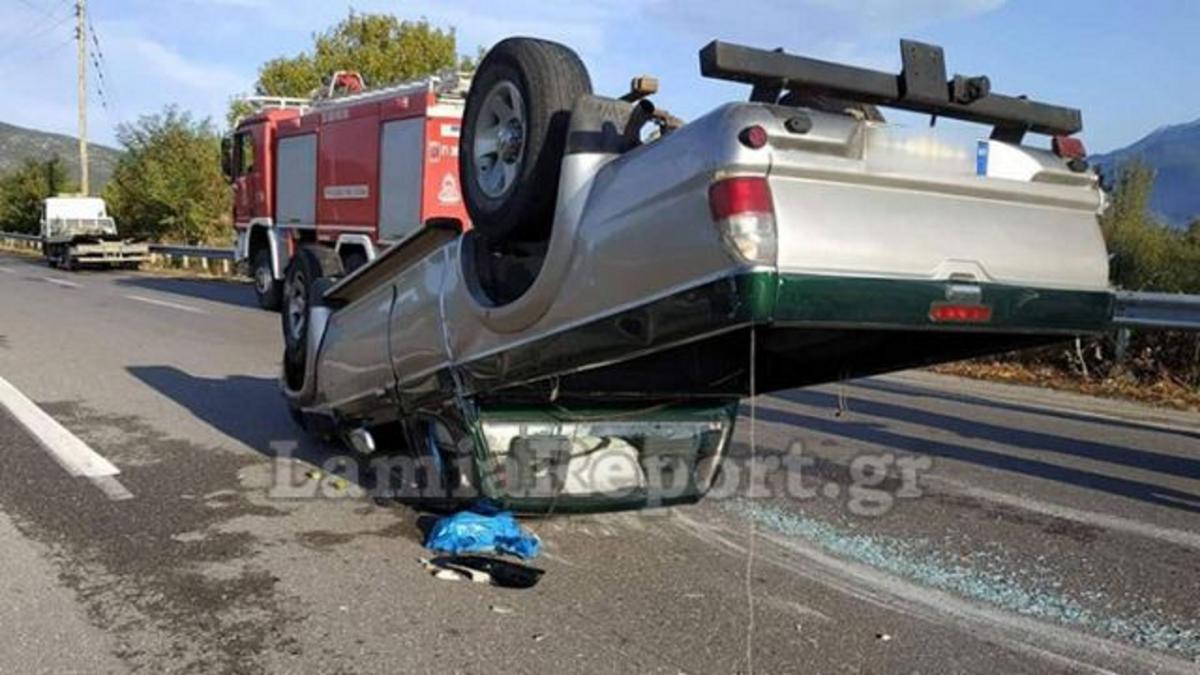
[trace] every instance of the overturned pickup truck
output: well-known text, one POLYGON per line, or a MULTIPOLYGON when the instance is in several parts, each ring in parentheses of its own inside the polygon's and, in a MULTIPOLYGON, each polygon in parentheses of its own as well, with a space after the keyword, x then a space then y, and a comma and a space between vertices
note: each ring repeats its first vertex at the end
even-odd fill
POLYGON ((438 218, 346 276, 334 251, 317 243, 301 247, 289 266, 283 287, 284 391, 293 415, 311 432, 339 436, 363 452, 402 450, 427 459, 421 476, 407 478, 428 501, 492 498, 523 511, 609 510, 696 501, 710 488, 728 449, 740 399, 751 395, 1047 343, 1105 329, 1113 316, 1106 250, 1096 218, 1104 199, 1074 134, 1082 128, 1079 111, 993 93, 987 77, 947 77, 941 48, 902 41, 903 72, 895 75, 713 41, 699 53, 703 75, 751 84, 750 102, 730 102, 685 125, 649 102, 653 82, 642 77, 622 99, 593 96, 587 69, 570 48, 539 40, 513 37, 489 51, 471 83, 462 120, 459 175, 470 224, 438 218), (963 146, 884 122, 877 105, 989 125, 991 136, 963 146), (1021 144, 1028 134, 1050 136, 1046 150, 1021 144))

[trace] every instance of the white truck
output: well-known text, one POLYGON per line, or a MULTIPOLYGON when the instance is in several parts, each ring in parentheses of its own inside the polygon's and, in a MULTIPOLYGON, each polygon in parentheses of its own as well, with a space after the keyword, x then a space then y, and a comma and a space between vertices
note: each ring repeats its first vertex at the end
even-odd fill
POLYGON ((45 258, 51 266, 71 270, 87 265, 118 266, 135 269, 150 256, 148 244, 119 236, 115 222, 108 214, 104 200, 100 198, 76 196, 60 196, 44 199, 43 204, 40 234, 45 258))

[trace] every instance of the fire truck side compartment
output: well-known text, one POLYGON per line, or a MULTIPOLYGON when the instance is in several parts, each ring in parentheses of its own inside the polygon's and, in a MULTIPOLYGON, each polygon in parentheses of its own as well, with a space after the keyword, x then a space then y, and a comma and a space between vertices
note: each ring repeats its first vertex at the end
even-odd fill
POLYGON ((425 125, 422 118, 412 118, 385 122, 382 126, 382 150, 380 160, 379 240, 398 241, 421 225, 423 172, 424 166, 425 125))
POLYGON ((280 139, 278 146, 278 164, 276 190, 277 200, 277 223, 290 225, 313 225, 316 221, 315 216, 316 194, 316 165, 317 137, 314 133, 280 139))
MULTIPOLYGON (((264 182, 272 187, 276 197, 273 221, 284 227, 315 227, 319 240, 334 242, 342 234, 365 234, 376 242, 390 243, 404 239, 432 219, 454 219, 469 227, 456 171, 461 105, 440 101, 432 93, 424 92, 319 108, 303 115, 277 120, 268 115, 238 132, 254 134, 257 155, 276 159, 274 177, 264 182), (278 137, 273 153, 263 145, 278 137)), ((258 204, 253 216, 273 216, 264 204, 258 204)), ((249 184, 237 191, 242 194, 256 191, 249 184)))

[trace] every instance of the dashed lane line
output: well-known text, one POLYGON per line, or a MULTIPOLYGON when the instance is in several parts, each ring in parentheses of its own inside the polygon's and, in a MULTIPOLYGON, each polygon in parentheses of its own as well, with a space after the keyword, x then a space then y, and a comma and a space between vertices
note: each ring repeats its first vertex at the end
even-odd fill
POLYGON ((44 280, 50 283, 68 288, 79 288, 81 284, 53 277, 43 277, 44 280))
POLYGON ((985 488, 977 487, 961 481, 934 475, 922 476, 924 481, 943 485, 949 490, 961 495, 1013 508, 1080 523, 1100 528, 1153 539, 1200 551, 1200 534, 1183 530, 1161 526, 1133 519, 1045 502, 1027 496, 1010 494, 985 488))
POLYGON ((0 377, 0 405, 73 477, 85 477, 112 500, 132 499, 133 495, 114 477, 121 472, 113 464, 64 427, 6 380, 0 377))
POLYGON ((153 305, 175 309, 192 313, 206 315, 210 313, 208 311, 195 307, 183 304, 136 295, 126 295, 125 297, 132 300, 153 305))

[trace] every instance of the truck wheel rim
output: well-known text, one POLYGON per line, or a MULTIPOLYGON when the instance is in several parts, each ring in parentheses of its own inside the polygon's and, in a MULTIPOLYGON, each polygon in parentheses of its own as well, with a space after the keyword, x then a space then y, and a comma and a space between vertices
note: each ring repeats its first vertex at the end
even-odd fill
POLYGON ((487 95, 477 118, 473 144, 473 153, 476 169, 476 181, 480 189, 489 197, 496 198, 507 192, 517 179, 523 155, 527 128, 523 98, 519 90, 512 82, 504 81, 496 84, 487 95))
POLYGON ((307 285, 303 274, 297 274, 292 278, 292 283, 288 286, 287 301, 288 320, 291 337, 298 342, 303 338, 304 325, 306 320, 307 304, 307 285))
POLYGON ((260 294, 267 294, 273 281, 273 275, 269 267, 265 266, 260 266, 256 271, 255 277, 256 287, 260 294))

